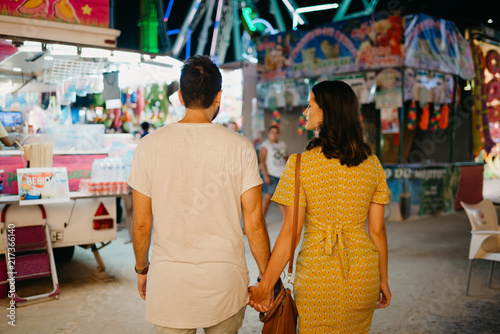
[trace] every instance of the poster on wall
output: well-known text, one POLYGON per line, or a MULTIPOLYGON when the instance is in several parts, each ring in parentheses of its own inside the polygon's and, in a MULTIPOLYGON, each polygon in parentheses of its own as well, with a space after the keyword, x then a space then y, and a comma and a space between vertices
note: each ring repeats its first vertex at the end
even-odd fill
POLYGON ((323 76, 318 79, 317 83, 327 80, 338 80, 343 81, 349 85, 353 90, 357 97, 360 104, 366 104, 374 102, 376 87, 376 71, 366 71, 357 73, 342 75, 337 75, 323 76))
POLYGON ((453 94, 454 80, 452 75, 440 73, 435 71, 419 70, 411 68, 405 68, 404 73, 404 100, 420 101, 420 105, 425 105, 428 103, 433 103, 440 105, 452 102, 453 94))
POLYGON ((500 47, 487 43, 481 42, 480 47, 482 51, 485 62, 484 78, 486 87, 487 100, 486 104, 488 109, 489 127, 491 136, 494 142, 500 143, 500 47))
POLYGON ((452 168, 448 166, 420 166, 414 165, 410 166, 394 165, 383 165, 388 185, 391 191, 393 201, 398 201, 402 196, 411 198, 411 204, 418 206, 418 214, 421 215, 435 214, 439 212, 453 212, 454 208, 454 197, 457 192, 460 174, 460 168, 452 168))
POLYGON ((377 72, 376 83, 375 103, 377 109, 386 108, 398 108, 402 106, 401 76, 401 71, 398 69, 385 69, 377 72))
POLYGON ((382 108, 381 111, 381 129, 383 134, 390 134, 399 133, 399 109, 397 108, 382 108))
POLYGON ((104 28, 109 28, 109 0, 42 0, 38 1, 32 0, 20 1, 4 0, 0 0, 1 15, 35 19, 49 21, 63 22, 67 23, 94 26, 104 28))
POLYGON ((262 82, 257 85, 257 94, 262 103, 263 109, 270 111, 278 111, 285 114, 295 114, 300 113, 303 108, 308 104, 308 98, 311 86, 308 79, 294 79, 290 80, 286 80, 273 82, 262 82))
POLYGON ((403 30, 401 17, 396 15, 387 18, 383 18, 373 15, 324 25, 307 32, 299 30, 262 37, 257 41, 258 59, 258 70, 262 80, 273 80, 285 78, 317 76, 331 74, 353 72, 379 68, 401 66, 403 62, 403 30))
POLYGON ((454 23, 446 20, 434 18, 423 14, 405 17, 405 55, 404 64, 405 66, 438 71, 458 75, 466 79, 470 79, 474 77, 474 68, 471 51, 468 42, 462 35, 454 23))
POLYGON ((68 202, 69 200, 69 188, 67 171, 65 167, 60 167, 54 168, 25 168, 17 170, 19 201, 19 205, 27 205, 44 204, 68 202))

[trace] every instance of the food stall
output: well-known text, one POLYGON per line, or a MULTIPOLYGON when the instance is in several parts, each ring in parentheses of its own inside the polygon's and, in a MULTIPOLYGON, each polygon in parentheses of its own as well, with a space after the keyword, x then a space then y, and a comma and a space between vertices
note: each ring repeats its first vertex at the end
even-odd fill
POLYGON ((19 146, 0 148, 0 165, 2 184, 0 195, 1 230, 0 251, 6 258, 0 262, 0 298, 7 295, 5 289, 7 254, 7 227, 13 224, 18 228, 33 224, 46 224, 55 257, 67 260, 71 258, 75 245, 91 249, 98 264, 98 272, 105 273, 105 266, 99 254, 100 249, 116 239, 117 225, 117 198, 130 193, 126 182, 141 123, 146 121, 158 126, 182 117, 182 110, 175 109, 168 96, 177 96, 177 82, 182 62, 166 56, 143 54, 121 50, 86 47, 68 44, 47 43, 34 40, 16 38, 0 40, 0 52, 4 52, 0 62, 0 71, 9 75, 0 76, 0 120, 16 123, 14 129, 23 128, 9 134, 19 140, 19 146), (55 175, 61 168, 64 172, 67 192, 59 193, 60 186, 51 185, 51 191, 39 189, 39 179, 48 184, 58 179, 55 175), (50 158, 39 164, 40 157, 48 154, 50 158), (47 178, 47 173, 54 173, 52 179, 47 178), (43 148, 43 153, 35 153, 43 148))
POLYGON ((464 106, 460 92, 460 83, 475 76, 471 51, 468 43, 453 23, 421 14, 408 16, 374 14, 349 20, 326 24, 309 31, 293 31, 260 37, 257 42, 259 79, 258 96, 267 124, 282 124, 282 140, 293 144, 292 151, 300 151, 312 134, 304 131, 302 114, 308 94, 314 84, 323 80, 342 80, 351 85, 360 102, 361 114, 368 142, 383 164, 392 194, 392 201, 399 201, 403 220, 413 213, 421 215, 453 211, 458 200, 472 201, 481 196, 481 188, 464 188, 468 184, 482 184, 482 164, 473 162, 472 147, 467 147, 472 132, 467 127, 472 111, 464 106))

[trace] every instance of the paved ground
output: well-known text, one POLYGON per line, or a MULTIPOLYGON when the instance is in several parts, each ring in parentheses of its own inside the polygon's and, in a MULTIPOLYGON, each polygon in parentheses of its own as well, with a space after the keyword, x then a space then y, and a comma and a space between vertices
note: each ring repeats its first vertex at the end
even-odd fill
MULTIPOLYGON (((473 268, 470 296, 464 297, 464 292, 470 236, 470 227, 465 212, 421 218, 415 216, 403 222, 398 218, 397 207, 393 207, 391 217, 387 224, 389 243, 390 265, 390 286, 394 297, 389 308, 375 312, 371 333, 500 333, 500 267, 494 274, 491 290, 486 288, 489 263, 477 260, 473 268)), ((136 290, 136 277, 133 271, 134 261, 131 244, 123 244, 128 239, 127 230, 118 231, 118 239, 102 250, 101 255, 113 280, 95 274, 96 265, 92 253, 88 250, 77 248, 72 262, 57 265, 61 288, 61 299, 19 307, 16 311, 16 327, 7 325, 7 298, 0 301, 0 333, 155 333, 153 325, 144 320, 144 304, 136 290)), ((240 334, 260 333, 260 326, 256 313, 249 308, 240 334)), ((271 240, 275 240, 280 228, 280 214, 274 205, 268 216, 268 224, 271 240)), ((257 268, 253 259, 248 255, 247 260, 251 278, 257 277, 257 268)), ((35 288, 31 285, 19 283, 19 294, 35 288)))

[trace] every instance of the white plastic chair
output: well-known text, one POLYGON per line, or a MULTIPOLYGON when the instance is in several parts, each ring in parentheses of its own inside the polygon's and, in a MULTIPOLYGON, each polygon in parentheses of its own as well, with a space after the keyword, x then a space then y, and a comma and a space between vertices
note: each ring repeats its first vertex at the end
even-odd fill
POLYGON ((476 259, 482 259, 491 261, 487 288, 490 288, 494 265, 494 261, 500 262, 500 227, 498 224, 498 218, 495 207, 489 199, 485 199, 477 204, 468 204, 460 202, 468 217, 472 228, 471 233, 472 233, 469 254, 469 262, 465 295, 468 294, 472 265, 472 261, 476 259))

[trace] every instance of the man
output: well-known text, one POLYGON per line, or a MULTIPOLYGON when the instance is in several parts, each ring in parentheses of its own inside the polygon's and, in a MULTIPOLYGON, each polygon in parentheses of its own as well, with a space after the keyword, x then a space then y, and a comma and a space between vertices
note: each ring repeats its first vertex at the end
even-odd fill
MULTIPOLYGON (((267 130, 268 138, 261 145, 259 155, 260 164, 264 180, 263 192, 264 194, 262 208, 264 218, 266 215, 274 192, 285 167, 288 156, 286 144, 282 141, 279 140, 280 131, 278 126, 272 125, 267 130)), ((284 215, 284 207, 279 206, 281 214, 284 215)))
POLYGON ((158 333, 195 333, 197 328, 204 328, 206 333, 236 333, 241 326, 248 298, 247 290, 249 279, 245 261, 243 232, 240 225, 242 213, 246 233, 252 253, 262 275, 270 256, 269 238, 261 209, 261 179, 258 170, 257 158, 252 144, 246 138, 212 122, 218 113, 221 100, 221 74, 216 65, 207 56, 194 56, 187 60, 181 72, 179 98, 186 109, 185 117, 177 123, 167 125, 142 139, 135 152, 130 176, 128 182, 133 189, 134 213, 133 241, 139 294, 146 302, 146 319, 155 324, 158 333), (151 264, 148 260, 153 220, 155 236, 151 264))

